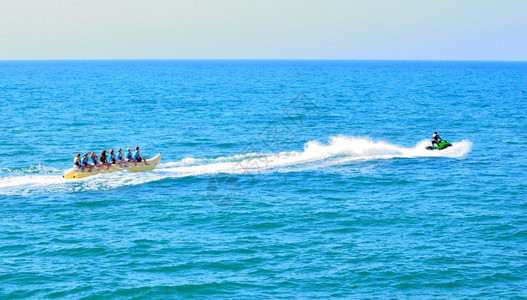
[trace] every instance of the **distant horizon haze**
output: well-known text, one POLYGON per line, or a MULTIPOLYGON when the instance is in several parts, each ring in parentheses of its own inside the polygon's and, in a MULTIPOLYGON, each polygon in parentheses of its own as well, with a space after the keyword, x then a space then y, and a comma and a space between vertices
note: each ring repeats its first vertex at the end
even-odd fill
POLYGON ((438 2, 407 0, 399 1, 383 0, 367 2, 351 0, 305 0, 271 0, 267 1, 245 0, 214 1, 210 0, 182 1, 155 0, 146 2, 137 0, 128 1, 120 0, 108 1, 52 0, 46 1, 23 0, 19 1, 0 1, 0 60, 36 60, 195 59, 370 60, 494 61, 527 61, 527 1, 514 0, 496 1, 457 1, 449 0, 438 2))

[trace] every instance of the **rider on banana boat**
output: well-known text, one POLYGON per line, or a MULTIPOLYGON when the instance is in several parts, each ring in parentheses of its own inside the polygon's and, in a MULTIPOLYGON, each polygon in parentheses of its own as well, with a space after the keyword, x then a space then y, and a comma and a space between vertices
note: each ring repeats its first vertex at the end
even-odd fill
POLYGON ((111 165, 112 164, 108 163, 106 152, 106 150, 103 150, 100 155, 99 158, 100 164, 103 166, 107 166, 107 171, 110 167, 111 165))
POLYGON ((122 149, 120 147, 118 150, 117 159, 117 163, 119 163, 121 167, 124 163, 124 167, 127 167, 128 165, 128 163, 126 162, 122 153, 122 149))
POLYGON ((80 153, 77 153, 74 159, 73 168, 78 169, 82 170, 80 171, 83 172, 84 172, 84 167, 81 162, 80 155, 80 153))
POLYGON ((91 163, 91 165, 97 169, 98 170, 100 170, 101 165, 102 166, 99 162, 96 154, 93 150, 90 155, 91 163))
POLYGON ((139 162, 143 161, 145 165, 148 165, 145 158, 140 156, 140 153, 139 148, 137 145, 135 148, 135 152, 134 150, 133 155, 134 161, 135 159, 138 163, 139 162))
POLYGON ((116 164, 116 157, 114 153, 114 150, 112 149, 110 149, 108 153, 109 155, 109 156, 108 160, 110 164, 116 164))
POLYGON ((129 163, 132 162, 133 162, 135 167, 137 165, 136 162, 137 162, 133 157, 133 155, 129 147, 128 146, 127 151, 125 154, 125 161, 129 163))
POLYGON ((93 166, 89 164, 88 157, 88 153, 84 153, 81 163, 81 167, 82 165, 83 169, 88 168, 88 172, 91 172, 93 168, 93 166))

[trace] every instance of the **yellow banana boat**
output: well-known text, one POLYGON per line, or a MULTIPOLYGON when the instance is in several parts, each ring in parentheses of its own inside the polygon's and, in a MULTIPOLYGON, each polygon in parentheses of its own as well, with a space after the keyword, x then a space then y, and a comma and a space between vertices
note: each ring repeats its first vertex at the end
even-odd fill
POLYGON ((127 167, 122 167, 117 164, 112 164, 109 169, 105 166, 99 168, 99 170, 93 168, 91 172, 86 169, 83 172, 79 169, 73 168, 68 170, 64 173, 63 178, 68 179, 76 179, 86 177, 93 175, 122 171, 126 170, 132 172, 139 172, 152 170, 156 168, 159 163, 161 159, 162 153, 161 153, 150 159, 147 159, 147 165, 144 164, 144 162, 137 162, 135 166, 134 163, 129 163, 127 167))

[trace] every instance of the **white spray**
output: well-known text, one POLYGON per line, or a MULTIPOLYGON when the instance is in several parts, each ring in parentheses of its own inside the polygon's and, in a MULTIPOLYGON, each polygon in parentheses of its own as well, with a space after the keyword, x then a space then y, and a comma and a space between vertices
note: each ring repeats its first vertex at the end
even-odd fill
POLYGON ((129 185, 136 185, 168 178, 205 175, 222 173, 229 174, 252 174, 264 172, 282 172, 299 171, 316 168, 345 164, 352 161, 389 159, 395 158, 438 157, 463 158, 471 150, 471 141, 454 142, 452 147, 439 151, 432 151, 424 149, 430 142, 425 140, 418 142, 412 149, 366 138, 338 136, 331 137, 327 145, 314 140, 306 143, 303 151, 282 152, 274 153, 247 153, 224 157, 205 159, 186 158, 180 161, 161 164, 153 171, 141 173, 122 172, 98 175, 76 180, 65 180, 58 174, 52 176, 47 168, 42 174, 7 174, 8 176, 0 177, 0 194, 8 195, 42 193, 68 191, 103 190, 129 185))

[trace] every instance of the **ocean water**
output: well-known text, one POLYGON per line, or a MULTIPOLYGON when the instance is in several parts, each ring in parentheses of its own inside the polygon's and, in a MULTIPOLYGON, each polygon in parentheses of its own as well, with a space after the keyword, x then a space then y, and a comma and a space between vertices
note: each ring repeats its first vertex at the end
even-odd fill
POLYGON ((2 61, 0 69, 0 298, 136 298, 140 299, 217 298, 523 298, 527 297, 527 119, 526 114, 527 92, 527 62, 308 61, 211 61, 2 61), (65 180, 60 175, 71 166, 75 153, 139 145, 147 158, 163 152, 162 162, 155 171, 139 173, 122 172, 94 176, 78 180, 65 180), (454 145, 443 151, 425 151, 434 130, 454 145))

